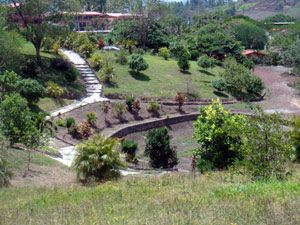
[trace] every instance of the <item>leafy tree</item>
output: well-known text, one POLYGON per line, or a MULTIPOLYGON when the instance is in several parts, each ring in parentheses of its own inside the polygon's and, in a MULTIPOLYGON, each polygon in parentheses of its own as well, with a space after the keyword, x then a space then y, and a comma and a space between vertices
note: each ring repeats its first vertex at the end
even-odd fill
POLYGON ((190 66, 189 59, 190 59, 190 55, 189 51, 185 48, 180 52, 180 55, 178 59, 178 62, 177 63, 181 71, 185 71, 189 70, 190 66))
POLYGON ((118 170, 125 167, 121 160, 119 152, 119 139, 114 139, 108 138, 106 139, 102 136, 94 136, 89 140, 85 141, 76 146, 76 150, 79 152, 74 162, 74 167, 77 172, 77 176, 79 179, 82 175, 86 179, 90 177, 94 177, 97 179, 105 179, 121 175, 118 170))
POLYGON ((216 90, 221 91, 225 91, 226 89, 226 84, 224 80, 222 79, 218 79, 220 80, 212 81, 212 85, 216 90))
POLYGON ((53 26, 53 23, 58 23, 62 21, 66 18, 67 14, 61 12, 73 11, 77 8, 76 1, 70 0, 62 1, 50 0, 46 1, 42 0, 10 0, 9 3, 11 3, 15 6, 10 8, 10 14, 17 17, 21 22, 24 26, 25 29, 23 29, 25 37, 33 44, 36 50, 36 54, 37 60, 38 65, 42 65, 42 60, 40 54, 40 50, 43 42, 45 38, 50 36, 53 38, 54 36, 65 32, 67 28, 64 26, 53 26))
POLYGON ((211 68, 215 67, 216 64, 216 60, 213 58, 206 56, 208 55, 204 55, 202 56, 198 59, 197 64, 198 66, 203 68, 207 71, 208 68, 211 68))
POLYGON ((247 49, 264 49, 265 46, 268 40, 265 30, 253 24, 244 23, 242 24, 236 25, 233 29, 235 33, 235 36, 238 41, 241 41, 242 45, 247 49))
POLYGON ((12 174, 11 173, 8 169, 7 166, 6 155, 7 157, 6 151, 7 153, 7 149, 6 149, 4 137, 0 134, 0 188, 3 187, 5 187, 9 185, 9 179, 10 179, 12 174))
POLYGON ((288 65, 292 66, 296 69, 299 69, 300 67, 300 40, 296 40, 291 46, 289 46, 287 50, 283 52, 283 60, 286 65, 288 65))
POLYGON ((137 72, 138 74, 141 71, 147 70, 149 66, 148 64, 141 55, 135 54, 131 56, 129 62, 129 68, 137 72))
POLYGON ((178 164, 178 162, 177 153, 175 149, 170 146, 170 143, 171 137, 168 133, 168 129, 166 127, 150 130, 147 137, 146 138, 146 145, 144 154, 150 158, 150 165, 155 168, 172 168, 178 164))
POLYGON ((168 48, 164 47, 159 49, 158 55, 162 57, 166 60, 168 60, 168 59, 170 56, 170 52, 168 48))
POLYGON ((283 179, 289 174, 286 168, 286 164, 292 157, 291 141, 287 133, 282 126, 283 120, 282 116, 278 114, 266 114, 262 109, 258 108, 255 112, 255 116, 247 122, 247 126, 244 126, 244 130, 242 132, 243 143, 241 147, 244 158, 241 162, 236 162, 236 168, 242 167, 242 169, 237 171, 250 175, 254 179, 268 180, 273 178, 278 179, 283 179))
POLYGON ((250 75, 247 79, 247 81, 245 83, 245 87, 248 93, 261 94, 262 90, 263 92, 264 86, 264 85, 262 81, 259 77, 252 75, 250 75))
POLYGON ((195 149, 194 155, 198 157, 197 165, 200 172, 204 172, 213 169, 225 169, 232 165, 234 161, 242 159, 242 155, 240 152, 240 147, 242 143, 242 140, 240 136, 231 134, 232 130, 238 133, 246 123, 246 117, 242 115, 231 115, 228 111, 224 110, 222 105, 218 99, 212 101, 212 104, 206 107, 200 107, 200 115, 194 125, 194 129, 195 129, 193 138, 200 144, 200 148, 195 149))
POLYGON ((170 47, 169 48, 172 55, 173 56, 177 58, 179 58, 181 54, 182 51, 184 51, 184 47, 185 48, 182 42, 181 42, 177 40, 174 41, 170 43, 170 47))
POLYGON ((45 96, 45 89, 38 81, 31 79, 24 79, 20 81, 17 84, 18 91, 22 97, 26 98, 29 104, 36 103, 40 100, 39 99, 45 96))
POLYGON ((0 76, 0 85, 1 93, 5 94, 9 94, 14 93, 17 91, 17 85, 18 83, 21 79, 21 77, 14 72, 13 71, 9 72, 10 71, 6 71, 1 75, 0 76))

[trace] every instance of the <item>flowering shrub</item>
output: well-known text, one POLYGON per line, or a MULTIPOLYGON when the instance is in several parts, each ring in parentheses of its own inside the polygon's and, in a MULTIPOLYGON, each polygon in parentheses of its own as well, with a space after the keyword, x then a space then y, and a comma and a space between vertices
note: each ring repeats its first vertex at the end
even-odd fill
POLYGON ((82 137, 87 139, 92 133, 91 126, 88 122, 84 122, 80 124, 78 128, 78 132, 80 135, 82 137))

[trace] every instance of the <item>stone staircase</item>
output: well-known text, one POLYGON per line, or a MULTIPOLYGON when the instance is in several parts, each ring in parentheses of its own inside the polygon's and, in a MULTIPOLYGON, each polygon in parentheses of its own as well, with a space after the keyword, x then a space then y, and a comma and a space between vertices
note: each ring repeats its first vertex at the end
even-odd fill
POLYGON ((87 94, 87 96, 91 96, 95 94, 98 94, 100 97, 102 94, 102 86, 99 81, 94 72, 92 71, 87 63, 81 64, 83 63, 79 64, 74 63, 74 64, 76 68, 80 73, 85 83, 87 94))

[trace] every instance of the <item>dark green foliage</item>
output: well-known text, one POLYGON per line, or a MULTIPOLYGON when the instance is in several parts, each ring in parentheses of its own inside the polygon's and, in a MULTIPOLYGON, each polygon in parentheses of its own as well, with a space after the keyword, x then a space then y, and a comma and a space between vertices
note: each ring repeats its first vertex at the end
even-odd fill
POLYGON ((7 158, 6 150, 7 152, 4 139, 0 133, 0 188, 3 187, 7 187, 9 184, 9 179, 10 179, 12 174, 11 173, 8 169, 7 166, 6 156, 7 158))
POLYGON ((297 18, 289 16, 290 15, 279 14, 275 14, 277 15, 270 16, 264 19, 264 22, 271 22, 269 23, 274 22, 296 22, 297 20, 297 18))
POLYGON ((177 152, 174 148, 170 146, 170 143, 171 137, 168 133, 168 129, 166 127, 150 130, 146 139, 145 155, 149 157, 150 159, 150 165, 155 168, 172 168, 178 164, 177 152))
POLYGON ((18 83, 21 79, 21 77, 14 72, 13 71, 9 72, 10 71, 5 71, 4 73, 0 75, 0 85, 1 93, 4 94, 8 94, 17 92, 17 85, 18 83))
POLYGON ((291 131, 290 136, 291 134, 291 139, 293 146, 294 150, 295 158, 299 163, 300 161, 300 117, 298 116, 299 117, 294 116, 292 119, 292 123, 293 129, 291 131))
POLYGON ((285 64, 285 65, 289 65, 294 67, 296 68, 300 68, 300 40, 296 40, 291 46, 289 46, 287 50, 283 52, 283 60, 285 64))
POLYGON ((127 154, 127 159, 128 157, 129 161, 133 161, 135 159, 137 151, 138 151, 138 143, 137 143, 133 141, 124 141, 121 145, 121 149, 123 153, 127 154))
POLYGON ((184 48, 181 52, 177 63, 181 71, 188 71, 190 67, 189 58, 190 60, 190 54, 186 48, 184 48))
POLYGON ((235 36, 239 42, 240 40, 242 44, 246 49, 264 49, 266 42, 267 44, 268 38, 265 31, 265 30, 253 24, 248 24, 244 23, 234 27, 235 36))
POLYGON ((175 41, 171 42, 171 43, 169 48, 172 55, 173 56, 177 58, 179 58, 181 54, 181 53, 184 49, 185 48, 183 44, 179 41, 175 41))
POLYGON ((208 55, 204 55, 202 56, 198 59, 197 64, 198 66, 203 68, 207 70, 208 68, 212 68, 215 67, 216 63, 216 60, 214 58, 210 57, 206 56, 208 55))
POLYGON ((74 124, 76 124, 76 120, 73 118, 67 118, 65 121, 66 127, 69 128, 74 124))
POLYGON ((28 103, 33 104, 31 103, 36 103, 40 100, 38 99, 41 98, 45 96, 45 92, 46 92, 45 88, 37 81, 32 79, 24 79, 20 81, 19 81, 17 85, 18 91, 21 95, 23 97, 27 99, 28 103))
POLYGON ((224 110, 219 100, 215 100, 210 106, 200 108, 200 115, 194 124, 195 130, 193 138, 197 140, 201 147, 195 150, 194 155, 198 157, 197 165, 200 172, 212 169, 222 169, 227 168, 233 164, 236 160, 240 160, 243 156, 240 153, 240 146, 242 143, 242 139, 239 135, 239 131, 244 127, 246 116, 232 115, 228 112, 224 110))
POLYGON ((144 55, 144 50, 141 48, 137 48, 134 52, 135 54, 144 55))
POLYGON ((191 50, 190 52, 191 58, 190 56, 190 60, 192 60, 196 61, 197 60, 199 56, 199 52, 196 50, 191 50))
POLYGON ((261 94, 262 90, 263 92, 264 86, 264 85, 262 81, 259 77, 252 75, 248 77, 246 82, 245 83, 245 87, 247 91, 247 92, 257 94, 261 94))
POLYGON ((66 81, 70 83, 72 83, 76 81, 78 76, 78 72, 74 67, 70 67, 72 68, 64 72, 66 81))
POLYGON ((148 69, 149 65, 148 64, 143 58, 141 55, 133 54, 135 55, 131 55, 129 62, 129 68, 136 71, 137 72, 143 71, 148 69))
POLYGON ((122 65, 126 65, 128 61, 128 58, 126 52, 122 50, 121 52, 120 50, 120 52, 116 54, 116 62, 122 65))
POLYGON ((134 102, 135 102, 135 98, 133 97, 127 97, 125 101, 126 104, 129 111, 132 111, 132 107, 134 102))
POLYGON ((20 67, 22 75, 22 77, 29 78, 33 78, 37 76, 38 74, 38 69, 37 62, 34 60, 30 58, 27 58, 21 65, 20 67))
POLYGON ((70 70, 72 66, 69 62, 63 59, 58 58, 54 58, 56 59, 53 59, 51 63, 51 67, 52 67, 57 70, 63 72, 70 70))
POLYGON ((219 79, 219 80, 214 81, 213 80, 212 85, 216 90, 221 91, 225 91, 226 89, 226 84, 224 80, 223 79, 219 79))
POLYGON ((125 167, 121 160, 119 152, 119 139, 114 139, 108 138, 106 139, 102 136, 95 136, 88 140, 83 142, 76 147, 78 154, 75 160, 74 165, 78 178, 83 177, 85 180, 90 177, 94 177, 98 180, 107 179, 121 175, 118 170, 125 167))

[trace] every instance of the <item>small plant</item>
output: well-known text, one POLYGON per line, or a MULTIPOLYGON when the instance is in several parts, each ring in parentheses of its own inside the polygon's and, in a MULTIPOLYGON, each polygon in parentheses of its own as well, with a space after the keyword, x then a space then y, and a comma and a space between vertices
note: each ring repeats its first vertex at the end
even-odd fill
POLYGON ((212 81, 212 85, 216 90, 221 92, 226 90, 226 82, 222 79, 218 79, 220 80, 212 81))
POLYGON ((135 50, 135 54, 142 55, 144 55, 144 50, 142 48, 138 48, 135 50))
POLYGON ((131 56, 129 62, 129 68, 137 72, 138 74, 141 71, 147 70, 149 66, 147 62, 145 61, 141 55, 135 54, 131 56))
POLYGON ((118 102, 114 104, 112 108, 112 111, 116 113, 118 118, 121 118, 122 116, 126 111, 127 110, 125 105, 123 103, 119 102, 118 102))
POLYGON ((157 101, 153 100, 149 102, 149 104, 147 108, 148 111, 153 113, 156 114, 159 112, 160 108, 160 106, 157 101))
POLYGON ((95 112, 90 112, 92 113, 88 113, 86 114, 87 118, 87 121, 90 125, 95 126, 97 119, 98 119, 95 112))
POLYGON ((78 126, 74 123, 75 124, 72 124, 68 130, 68 132, 73 138, 77 138, 80 137, 80 133, 79 132, 78 126))
POLYGON ((96 54, 92 56, 89 63, 90 63, 91 67, 95 69, 97 71, 98 71, 104 66, 104 62, 102 56, 100 54, 96 54))
POLYGON ((112 67, 104 67, 101 71, 100 80, 105 83, 109 84, 112 83, 113 79, 115 75, 114 71, 114 67, 110 66, 112 67))
POLYGON ((57 98, 61 97, 64 93, 64 91, 60 86, 55 83, 51 81, 49 81, 46 90, 47 95, 51 96, 49 97, 57 98))
POLYGON ((162 57, 166 60, 168 60, 170 57, 170 52, 168 48, 164 47, 162 48, 160 48, 158 54, 158 55, 162 57))
POLYGON ((74 124, 76 124, 76 122, 74 118, 68 118, 65 120, 65 124, 67 128, 69 128, 74 124))
POLYGON ((126 160, 129 162, 135 162, 136 160, 136 154, 138 150, 138 144, 136 142, 132 141, 125 141, 121 144, 121 148, 122 152, 126 154, 126 160))
POLYGON ((141 100, 137 99, 132 103, 132 110, 136 112, 139 112, 141 110, 140 101, 141 100))
POLYGON ((133 103, 135 102, 135 98, 133 97, 127 97, 125 101, 126 105, 127 105, 128 111, 132 111, 133 107, 133 103))
POLYGON ((168 130, 166 127, 162 128, 161 128, 150 130, 147 137, 146 138, 146 145, 144 154, 150 158, 150 165, 155 168, 172 168, 178 164, 177 152, 176 151, 174 147, 173 149, 170 145, 171 136, 168 134, 168 130))
POLYGON ((101 38, 100 37, 97 41, 98 50, 99 49, 103 49, 105 47, 105 43, 103 39, 101 38))
POLYGON ((121 51, 117 54, 116 55, 116 62, 122 65, 126 65, 128 63, 128 59, 127 55, 125 51, 121 51))
POLYGON ((58 55, 59 54, 59 50, 61 46, 60 46, 57 42, 53 44, 50 50, 50 52, 55 54, 58 55))
POLYGON ((66 121, 65 121, 62 119, 58 118, 55 123, 56 123, 57 126, 62 127, 66 127, 66 121))
POLYGON ((181 91, 180 93, 179 91, 176 96, 175 100, 178 104, 178 109, 181 110, 182 110, 182 107, 184 103, 185 99, 182 95, 181 91))
POLYGON ((78 128, 78 132, 80 135, 82 137, 87 139, 92 134, 92 130, 90 124, 88 122, 84 122, 80 124, 78 128))

